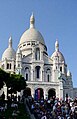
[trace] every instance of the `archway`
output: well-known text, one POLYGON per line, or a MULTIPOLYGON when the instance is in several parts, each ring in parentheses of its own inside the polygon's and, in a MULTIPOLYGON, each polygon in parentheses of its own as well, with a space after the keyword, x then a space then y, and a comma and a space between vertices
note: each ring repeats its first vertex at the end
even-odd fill
POLYGON ((34 96, 35 100, 39 100, 43 98, 44 98, 44 96, 43 89, 41 88, 37 88, 35 91, 35 98, 34 96))
POLYGON ((23 92, 23 95, 26 97, 31 96, 31 89, 27 87, 23 92))
POLYGON ((55 97, 56 95, 55 89, 49 89, 48 94, 48 99, 55 97))

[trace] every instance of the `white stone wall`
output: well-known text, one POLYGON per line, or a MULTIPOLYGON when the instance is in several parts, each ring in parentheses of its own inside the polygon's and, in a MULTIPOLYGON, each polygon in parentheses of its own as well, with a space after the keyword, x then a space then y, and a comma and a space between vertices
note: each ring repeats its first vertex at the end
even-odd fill
MULTIPOLYGON (((48 90, 50 89, 54 89, 56 93, 56 97, 63 98, 64 98, 66 93, 69 92, 70 97, 73 97, 73 89, 72 78, 70 75, 67 82, 67 66, 65 62, 64 56, 62 54, 59 49, 59 43, 56 39, 55 48, 55 50, 51 57, 48 56, 47 52, 47 48, 44 42, 44 40, 40 32, 39 32, 35 29, 34 24, 35 19, 33 15, 32 15, 30 19, 30 24, 30 28, 22 34, 22 36, 19 43, 18 48, 20 51, 19 53, 17 49, 16 57, 16 61, 14 58, 14 60, 10 59, 6 59, 0 62, 0 65, 1 67, 4 63, 4 70, 12 73, 16 72, 18 74, 20 73, 26 80, 26 74, 28 74, 28 79, 27 83, 29 88, 31 88, 31 92, 32 96, 34 96, 35 90, 38 88, 42 88, 44 93, 44 99, 47 95, 48 97, 48 90), (36 76, 36 68, 38 65, 40 69, 39 78, 38 80, 36 76), (12 64, 12 68, 7 70, 7 63, 11 63, 12 64), (39 48, 38 56, 38 60, 36 57, 36 49, 39 48), (16 69, 14 71, 14 65, 16 65, 16 69), (59 70, 61 70, 60 67, 62 67, 62 71, 59 70), (33 19, 33 22, 31 22, 32 21, 33 19), (49 76, 49 81, 48 79, 49 76), (39 57, 40 55, 40 59, 39 57), (27 71, 26 69, 27 67, 27 71)), ((74 88, 74 94, 75 96, 76 91, 74 88)), ((13 44, 10 44, 10 48, 11 46, 13 44)))

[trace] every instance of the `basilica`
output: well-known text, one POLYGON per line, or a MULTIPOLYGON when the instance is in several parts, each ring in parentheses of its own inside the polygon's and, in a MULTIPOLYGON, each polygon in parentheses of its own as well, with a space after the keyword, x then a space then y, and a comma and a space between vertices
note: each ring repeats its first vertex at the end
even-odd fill
MULTIPOLYGON (((43 97, 44 99, 46 98, 50 98, 51 96, 55 96, 59 98, 60 99, 65 99, 66 95, 68 95, 68 97, 73 98, 76 94, 77 96, 77 89, 73 88, 72 75, 70 71, 68 70, 67 69, 67 65, 64 57, 59 48, 59 44, 58 40, 56 40, 55 45, 55 50, 52 54, 50 58, 50 55, 49 57, 47 51, 47 47, 45 43, 44 39, 42 35, 35 27, 35 19, 33 13, 30 18, 30 26, 21 36, 17 49, 17 51, 14 50, 12 44, 12 38, 10 37, 8 42, 8 46, 5 50, 2 55, 2 59, 0 61, 0 67, 4 70, 12 74, 13 73, 20 74, 24 77, 27 84, 27 89, 26 87, 25 91, 28 95, 32 95, 35 99, 39 99, 43 97)), ((6 92, 5 90, 5 94, 6 96, 6 92)))

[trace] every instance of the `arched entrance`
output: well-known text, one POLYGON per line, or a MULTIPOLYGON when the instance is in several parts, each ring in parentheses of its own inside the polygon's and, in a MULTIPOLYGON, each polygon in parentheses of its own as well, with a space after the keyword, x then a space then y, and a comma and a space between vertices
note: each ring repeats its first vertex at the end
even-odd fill
POLYGON ((41 88, 39 88, 35 90, 35 98, 34 96, 35 100, 39 100, 43 98, 44 98, 44 96, 43 89, 41 88))
POLYGON ((30 96, 31 96, 31 89, 27 87, 23 92, 23 95, 27 97, 30 96))
POLYGON ((56 94, 55 89, 49 89, 48 94, 48 99, 52 98, 52 97, 56 96, 56 94))

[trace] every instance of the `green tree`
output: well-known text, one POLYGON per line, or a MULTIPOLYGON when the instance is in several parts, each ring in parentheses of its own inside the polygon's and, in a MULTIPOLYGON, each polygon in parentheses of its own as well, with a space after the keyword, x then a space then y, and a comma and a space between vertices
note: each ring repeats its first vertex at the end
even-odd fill
POLYGON ((11 86, 14 91, 19 91, 19 92, 24 89, 26 88, 26 83, 24 79, 25 78, 21 76, 23 75, 12 74, 11 77, 12 80, 10 81, 12 81, 11 86))
POLYGON ((5 72, 5 71, 0 68, 0 89, 4 87, 3 86, 5 83, 9 75, 9 74, 5 72))
MULTIPOLYGON (((9 88, 10 90, 11 95, 12 97, 12 93, 17 93, 18 90, 20 93, 20 91, 25 89, 27 85, 26 84, 24 77, 21 76, 23 75, 18 74, 20 75, 15 74, 11 74, 4 71, 5 70, 0 69, 0 90, 2 88, 5 83, 7 87, 7 93, 9 88)), ((7 95, 8 97, 8 92, 7 95)))
POLYGON ((20 91, 25 89, 26 87, 26 83, 24 77, 21 76, 23 75, 11 74, 10 73, 10 78, 7 78, 6 84, 8 88, 10 88, 11 97, 12 97, 12 93, 17 93, 18 90, 20 93, 20 91))

